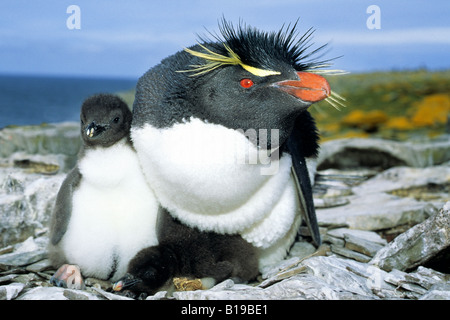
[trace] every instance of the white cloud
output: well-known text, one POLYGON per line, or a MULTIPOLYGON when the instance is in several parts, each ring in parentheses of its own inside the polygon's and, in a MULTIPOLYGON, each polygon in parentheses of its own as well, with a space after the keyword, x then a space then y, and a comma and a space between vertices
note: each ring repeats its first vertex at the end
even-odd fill
MULTIPOLYGON (((432 28, 418 28, 391 30, 380 29, 378 30, 366 30, 358 32, 349 31, 333 32, 328 34, 322 33, 319 40, 327 41, 331 41, 336 44, 345 45, 363 45, 367 46, 374 45, 396 45, 419 44, 450 44, 450 27, 434 27, 432 28)), ((315 35, 315 39, 319 39, 319 37, 315 35)))

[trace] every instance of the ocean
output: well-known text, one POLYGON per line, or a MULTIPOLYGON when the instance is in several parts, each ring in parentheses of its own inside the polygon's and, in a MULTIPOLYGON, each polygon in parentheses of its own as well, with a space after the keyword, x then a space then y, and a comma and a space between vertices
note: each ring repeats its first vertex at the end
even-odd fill
POLYGON ((127 91, 135 88, 138 79, 83 78, 76 77, 38 76, 9 75, 0 75, 0 129, 9 125, 35 125, 43 123, 53 123, 69 121, 79 121, 81 105, 84 100, 91 95, 98 93, 115 93, 123 91, 127 91))

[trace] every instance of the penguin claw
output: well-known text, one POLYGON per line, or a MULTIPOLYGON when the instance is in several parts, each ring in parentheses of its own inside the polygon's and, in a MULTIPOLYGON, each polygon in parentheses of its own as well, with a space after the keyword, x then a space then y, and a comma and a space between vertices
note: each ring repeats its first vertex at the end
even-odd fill
POLYGON ((76 289, 81 290, 85 288, 84 282, 82 277, 81 272, 79 267, 75 265, 64 264, 64 265, 60 267, 50 279, 50 283, 59 287, 71 289, 76 289))

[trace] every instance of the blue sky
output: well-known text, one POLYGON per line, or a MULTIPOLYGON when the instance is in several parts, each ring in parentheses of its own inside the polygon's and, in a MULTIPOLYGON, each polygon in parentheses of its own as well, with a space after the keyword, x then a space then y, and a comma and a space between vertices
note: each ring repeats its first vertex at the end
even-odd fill
POLYGON ((222 16, 234 22, 241 20, 255 27, 268 31, 277 30, 285 23, 292 23, 299 19, 298 27, 301 33, 312 27, 316 30, 314 40, 316 47, 329 42, 329 50, 323 58, 343 57, 334 61, 334 67, 354 72, 399 69, 413 69, 425 67, 432 70, 450 68, 450 0, 423 1, 409 0, 231 0, 224 1, 204 0, 175 1, 171 0, 159 1, 63 0, 2 0, 0 4, 0 73, 40 74, 137 78, 165 57, 195 43, 197 34, 206 34, 205 28, 211 31, 217 31, 217 25, 222 16), (67 7, 72 4, 80 6, 81 30, 69 30, 65 24, 70 15, 66 13, 67 7), (366 11, 371 4, 380 7, 380 29, 368 29, 366 22, 370 15, 366 11))

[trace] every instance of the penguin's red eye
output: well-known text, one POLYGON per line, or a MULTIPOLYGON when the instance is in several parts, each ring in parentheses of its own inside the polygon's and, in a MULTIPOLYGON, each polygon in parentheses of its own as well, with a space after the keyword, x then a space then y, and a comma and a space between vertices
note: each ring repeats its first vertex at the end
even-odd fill
POLYGON ((249 88, 253 86, 254 84, 254 83, 251 79, 245 78, 240 81, 240 85, 244 88, 249 88))

